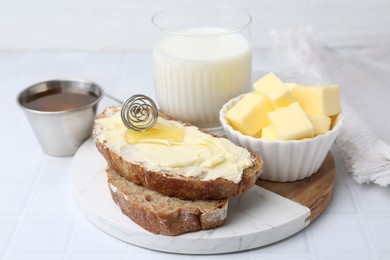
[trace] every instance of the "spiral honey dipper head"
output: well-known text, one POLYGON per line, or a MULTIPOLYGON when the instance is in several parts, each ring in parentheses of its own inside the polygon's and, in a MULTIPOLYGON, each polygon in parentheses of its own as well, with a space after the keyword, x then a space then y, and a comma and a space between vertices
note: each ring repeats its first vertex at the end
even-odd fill
POLYGON ((154 101, 150 98, 144 95, 134 95, 124 102, 121 111, 121 117, 124 124, 127 128, 132 129, 137 131, 141 131, 149 129, 153 127, 157 121, 158 117, 158 110, 156 105, 154 101))

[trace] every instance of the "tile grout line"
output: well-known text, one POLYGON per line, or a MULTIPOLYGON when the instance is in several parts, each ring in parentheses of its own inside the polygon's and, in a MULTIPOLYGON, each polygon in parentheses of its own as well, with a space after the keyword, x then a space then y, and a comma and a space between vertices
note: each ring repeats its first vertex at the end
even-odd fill
POLYGON ((353 203, 354 203, 357 210, 357 216, 356 216, 358 220, 361 225, 365 242, 371 255, 375 255, 376 253, 375 247, 372 241, 372 239, 367 223, 364 218, 366 214, 362 213, 362 209, 360 205, 356 200, 356 195, 354 187, 350 184, 347 185, 347 186, 350 192, 352 199, 353 203))
POLYGON ((6 250, 5 256, 6 256, 12 255, 12 251, 11 253, 10 250, 15 242, 16 238, 19 234, 22 225, 26 220, 26 216, 28 211, 30 207, 31 202, 33 199, 36 193, 36 191, 39 185, 39 178, 43 173, 43 168, 47 160, 45 156, 39 167, 39 172, 36 178, 32 183, 31 185, 32 187, 28 198, 25 202, 23 209, 21 213, 18 217, 20 218, 16 226, 12 236, 6 250))
MULTIPOLYGON (((310 229, 305 229, 305 236, 306 242, 308 246, 308 254, 311 259, 315 258, 317 255, 315 253, 315 246, 313 242, 313 238, 310 229)), ((308 228, 310 225, 309 223, 309 225, 308 228)))
POLYGON ((363 216, 359 216, 359 222, 362 223, 362 227, 364 234, 364 238, 372 255, 376 255, 380 253, 378 252, 377 252, 376 248, 372 241, 373 241, 370 229, 369 229, 367 221, 363 216))
POLYGON ((16 130, 19 124, 18 122, 21 120, 22 113, 19 113, 16 119, 14 120, 13 125, 10 129, 11 134, 12 135, 8 136, 7 140, 3 142, 0 146, 0 156, 2 157, 6 156, 6 155, 5 151, 7 146, 8 146, 10 142, 16 138, 17 132, 16 130))
MULTIPOLYGON (((369 252, 369 255, 372 256, 376 254, 375 249, 375 247, 372 242, 372 238, 368 228, 367 223, 364 218, 368 215, 372 215, 370 214, 366 214, 362 212, 362 209, 356 198, 357 194, 356 193, 353 185, 354 181, 350 175, 346 175, 348 176, 343 176, 343 180, 344 180, 343 184, 347 187, 349 193, 353 204, 356 210, 356 213, 351 214, 351 217, 353 217, 357 219, 363 233, 365 244, 366 245, 369 252), (351 178, 352 179, 347 179, 347 178, 351 178)), ((348 172, 343 163, 342 167, 344 167, 343 172, 348 174, 348 172)))
POLYGON ((67 243, 66 249, 64 255, 65 259, 66 259, 71 256, 71 250, 73 246, 75 240, 76 240, 75 236, 76 232, 78 229, 80 225, 80 221, 81 213, 79 209, 77 213, 73 218, 75 219, 74 222, 73 226, 72 231, 68 240, 68 245, 67 243))
POLYGON ((129 66, 128 65, 127 60, 129 53, 124 51, 125 52, 121 52, 121 58, 118 65, 120 67, 120 71, 117 73, 117 77, 115 77, 114 83, 110 89, 109 90, 109 94, 111 94, 115 96, 117 98, 122 99, 119 97, 117 97, 117 94, 114 94, 118 91, 120 83, 124 80, 125 76, 129 66))
POLYGON ((375 257, 384 253, 379 253, 376 249, 375 243, 373 243, 373 234, 368 225, 367 218, 384 217, 389 217, 389 213, 371 213, 363 212, 361 207, 356 198, 358 194, 356 187, 357 182, 353 178, 351 174, 347 172, 346 168, 342 165, 340 166, 345 168, 341 171, 345 173, 341 182, 347 190, 352 201, 353 205, 355 209, 355 212, 346 214, 347 213, 327 213, 327 215, 339 217, 350 217, 356 219, 361 227, 361 229, 363 236, 363 240, 367 249, 368 253, 364 254, 370 257, 375 257))

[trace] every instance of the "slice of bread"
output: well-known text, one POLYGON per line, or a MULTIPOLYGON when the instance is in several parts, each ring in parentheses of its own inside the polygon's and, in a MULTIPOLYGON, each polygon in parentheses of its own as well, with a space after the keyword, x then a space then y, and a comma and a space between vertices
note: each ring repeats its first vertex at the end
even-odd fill
POLYGON ((215 228, 223 225, 227 215, 228 199, 207 201, 201 200, 193 201, 183 200, 176 198, 168 197, 127 180, 122 177, 112 169, 107 168, 108 183, 113 200, 118 204, 122 212, 136 223, 145 229, 153 233, 167 235, 178 235, 183 233, 215 228))
MULTIPOLYGON (((101 114, 97 115, 93 131, 93 134, 97 148, 104 157, 111 168, 113 169, 126 179, 167 196, 183 199, 196 200, 214 200, 227 198, 231 196, 236 196, 250 189, 255 183, 261 173, 262 167, 262 159, 254 153, 250 153, 250 158, 253 166, 245 168, 242 173, 241 178, 239 182, 234 182, 225 178, 221 178, 206 180, 196 177, 188 177, 175 174, 169 171, 154 171, 146 167, 141 163, 124 157, 120 152, 117 152, 110 148, 108 143, 104 138, 104 128, 97 121, 101 118, 109 117, 121 110, 120 106, 106 108, 101 114)), ((175 120, 185 126, 191 126, 190 124, 178 121, 160 112, 159 116, 169 120, 175 120)), ((198 130, 204 133, 213 136, 216 138, 220 138, 209 133, 202 129, 198 130)))

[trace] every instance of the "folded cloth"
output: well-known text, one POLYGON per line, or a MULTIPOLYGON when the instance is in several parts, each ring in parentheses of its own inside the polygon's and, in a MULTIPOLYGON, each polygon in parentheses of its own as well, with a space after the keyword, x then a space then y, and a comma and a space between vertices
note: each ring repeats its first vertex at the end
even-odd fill
POLYGON ((342 106, 344 122, 340 133, 335 143, 344 162, 347 170, 358 183, 375 183, 381 186, 386 186, 390 184, 390 146, 386 141, 390 143, 390 124, 385 120, 381 120, 381 115, 373 116, 379 111, 388 115, 390 111, 390 106, 387 100, 390 95, 389 81, 385 80, 386 75, 390 75, 390 67, 388 61, 390 61, 390 44, 383 44, 376 46, 371 46, 361 51, 357 55, 346 57, 325 45, 313 32, 307 29, 300 30, 290 29, 285 31, 273 31, 272 34, 275 44, 272 58, 280 62, 276 64, 275 70, 282 75, 284 80, 308 85, 317 84, 339 83, 341 90, 342 106), (366 122, 375 127, 375 131, 366 122), (380 57, 384 62, 380 63, 380 57), (379 138, 378 133, 382 134, 379 138))

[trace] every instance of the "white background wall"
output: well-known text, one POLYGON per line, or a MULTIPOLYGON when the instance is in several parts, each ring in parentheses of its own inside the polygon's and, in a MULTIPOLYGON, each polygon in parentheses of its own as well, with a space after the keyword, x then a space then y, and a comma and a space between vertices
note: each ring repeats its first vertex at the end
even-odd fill
POLYGON ((323 40, 332 47, 349 46, 361 46, 380 41, 390 36, 390 1, 386 0, 250 0, 202 0, 198 1, 162 0, 30 0, 0 0, 0 50, 127 50, 131 49, 142 50, 151 49, 152 33, 151 16, 158 10, 178 4, 198 2, 212 3, 226 5, 249 11, 253 15, 252 34, 252 43, 255 48, 269 46, 270 42, 268 31, 272 29, 299 28, 305 28, 309 27, 323 40))

